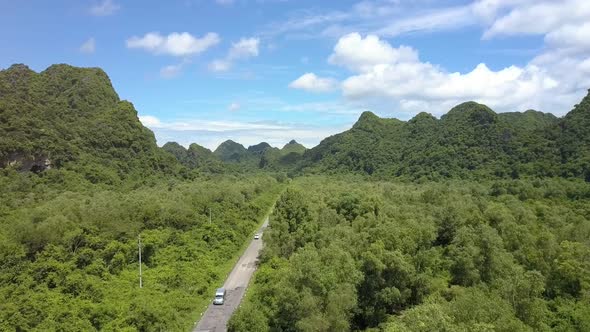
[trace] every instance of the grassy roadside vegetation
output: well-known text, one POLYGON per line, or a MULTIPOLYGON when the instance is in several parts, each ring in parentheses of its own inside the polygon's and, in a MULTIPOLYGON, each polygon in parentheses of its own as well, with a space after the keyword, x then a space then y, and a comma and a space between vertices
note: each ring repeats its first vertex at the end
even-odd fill
POLYGON ((589 331, 590 324, 590 185, 580 180, 548 179, 500 180, 479 182, 457 180, 427 183, 372 181, 356 176, 309 176, 296 179, 278 201, 271 219, 271 227, 264 237, 265 245, 261 261, 244 301, 228 323, 229 331, 452 331, 589 331))
MULTIPOLYGON (((260 220, 259 224, 249 232, 249 236, 245 240, 238 251, 234 255, 234 257, 220 266, 218 274, 220 277, 216 284, 215 282, 211 282, 210 289, 205 293, 210 295, 209 297, 199 298, 196 307, 199 313, 194 323, 198 323, 204 313, 207 309, 213 298, 214 290, 222 285, 225 280, 247 248, 252 241, 252 237, 255 233, 262 225, 267 217, 271 214, 275 203, 287 187, 285 184, 273 187, 271 191, 264 195, 257 198, 260 202, 256 205, 263 206, 271 206, 261 214, 258 220, 260 220), (272 200, 268 198, 272 196, 272 200)), ((194 328, 195 324, 190 327, 194 328)))
POLYGON ((4 300, 0 305, 0 331, 24 330, 31 331, 63 330, 68 331, 187 331, 204 303, 210 300, 211 292, 225 277, 246 242, 285 185, 269 175, 204 175, 191 180, 155 178, 138 185, 111 186, 68 179, 67 171, 51 170, 39 175, 3 170, 0 176, 0 185, 5 188, 0 195, 0 295, 4 300), (143 289, 138 288, 137 236, 141 233, 143 247, 143 289), (213 213, 213 224, 208 223, 208 210, 211 206, 213 213))

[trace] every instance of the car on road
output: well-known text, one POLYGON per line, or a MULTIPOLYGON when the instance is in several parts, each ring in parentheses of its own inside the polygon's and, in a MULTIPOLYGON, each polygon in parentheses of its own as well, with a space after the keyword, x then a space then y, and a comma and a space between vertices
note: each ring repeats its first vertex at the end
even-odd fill
POLYGON ((260 233, 256 233, 254 236, 254 239, 257 240, 261 238, 261 234, 260 233))
POLYGON ((213 299, 213 304, 216 305, 223 305, 224 303, 226 292, 224 288, 218 288, 216 291, 214 301, 213 299))

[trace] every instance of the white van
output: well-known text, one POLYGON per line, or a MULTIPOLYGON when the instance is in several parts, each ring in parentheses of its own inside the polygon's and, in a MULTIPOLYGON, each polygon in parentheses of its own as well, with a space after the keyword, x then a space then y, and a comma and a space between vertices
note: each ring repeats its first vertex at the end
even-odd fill
POLYGON ((226 292, 224 288, 219 288, 216 290, 215 297, 213 303, 215 305, 223 305, 226 293, 226 292))

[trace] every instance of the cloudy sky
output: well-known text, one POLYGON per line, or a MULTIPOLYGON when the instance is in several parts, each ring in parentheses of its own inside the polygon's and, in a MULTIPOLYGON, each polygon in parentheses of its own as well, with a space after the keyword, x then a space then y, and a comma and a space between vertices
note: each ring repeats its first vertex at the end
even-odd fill
POLYGON ((120 96, 134 103, 142 122, 156 133, 159 144, 174 140, 184 145, 196 142, 213 149, 224 140, 232 139, 247 146, 263 141, 279 147, 294 138, 310 148, 327 136, 348 129, 365 109, 382 116, 406 120, 422 110, 439 116, 458 103, 473 100, 486 104, 499 112, 533 109, 563 115, 584 96, 590 85, 590 0, 367 0, 363 1, 253 0, 181 0, 175 1, 75 0, 0 1, 0 69, 15 63, 25 63, 38 72, 55 63, 67 63, 78 66, 101 67, 107 72, 120 96))

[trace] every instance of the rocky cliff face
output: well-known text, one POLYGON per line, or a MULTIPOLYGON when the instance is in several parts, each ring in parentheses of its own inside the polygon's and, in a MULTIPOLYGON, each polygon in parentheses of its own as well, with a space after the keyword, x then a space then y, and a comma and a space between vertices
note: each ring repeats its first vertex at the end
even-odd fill
POLYGON ((52 163, 50 159, 45 155, 37 156, 31 156, 20 153, 12 153, 2 160, 0 161, 0 165, 4 168, 11 168, 15 169, 19 171, 29 171, 39 173, 52 168, 52 163))

